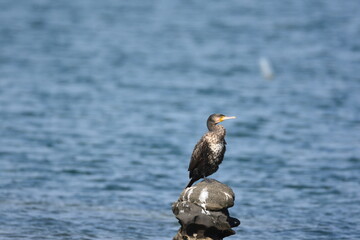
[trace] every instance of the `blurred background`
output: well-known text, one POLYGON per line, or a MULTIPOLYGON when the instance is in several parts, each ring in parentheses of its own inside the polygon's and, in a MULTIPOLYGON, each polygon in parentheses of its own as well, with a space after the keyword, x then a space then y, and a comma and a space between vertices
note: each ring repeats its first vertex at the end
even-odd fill
POLYGON ((171 211, 171 203, 175 201, 188 181, 187 167, 194 146, 206 129, 206 119, 212 112, 238 116, 236 120, 226 121, 228 149, 220 169, 212 177, 232 187, 236 195, 235 205, 230 211, 231 215, 240 219, 242 223, 230 239, 358 239, 360 235, 360 79, 360 4, 358 0, 276 1, 230 0, 226 1, 162 0, 141 1, 97 0, 60 1, 40 0, 1 0, 0 8, 0 239, 172 239, 179 226, 171 211))

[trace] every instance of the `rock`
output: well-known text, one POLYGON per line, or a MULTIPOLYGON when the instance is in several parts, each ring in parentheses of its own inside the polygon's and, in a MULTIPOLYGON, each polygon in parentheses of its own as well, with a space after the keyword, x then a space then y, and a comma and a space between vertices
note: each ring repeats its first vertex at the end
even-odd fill
POLYGON ((184 189, 177 202, 173 203, 172 210, 177 219, 178 219, 181 226, 174 240, 193 239, 201 239, 206 240, 210 239, 219 240, 236 233, 231 229, 241 224, 237 218, 230 217, 228 208, 233 206, 235 197, 233 192, 230 187, 217 181, 212 179, 208 179, 197 184, 192 187, 184 189))
POLYGON ((191 202, 200 206, 206 210, 220 210, 226 208, 232 207, 234 204, 235 197, 233 192, 231 188, 224 184, 216 180, 212 179, 207 179, 191 187, 184 189, 180 196, 179 201, 186 201, 191 202))

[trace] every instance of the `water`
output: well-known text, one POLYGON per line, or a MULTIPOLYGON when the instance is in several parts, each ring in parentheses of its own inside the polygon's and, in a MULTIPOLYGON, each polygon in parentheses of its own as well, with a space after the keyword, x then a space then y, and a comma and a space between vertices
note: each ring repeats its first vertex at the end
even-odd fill
POLYGON ((238 116, 236 120, 226 121, 228 150, 219 171, 212 176, 232 187, 236 195, 236 202, 230 213, 242 221, 233 239, 360 239, 360 79, 358 70, 360 62, 360 4, 358 0, 340 1, 221 1, 94 1, 2 0, 0 7, 0 239, 172 239, 179 226, 169 207, 187 183, 187 167, 193 146, 205 131, 205 120, 209 114, 216 112, 238 116), (258 60, 265 57, 271 63, 275 74, 272 80, 263 79, 258 60))

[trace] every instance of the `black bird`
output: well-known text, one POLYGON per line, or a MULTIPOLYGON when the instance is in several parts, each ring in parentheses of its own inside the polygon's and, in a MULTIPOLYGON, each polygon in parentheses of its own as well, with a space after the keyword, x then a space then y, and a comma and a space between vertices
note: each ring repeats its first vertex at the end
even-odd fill
POLYGON ((189 174, 190 181, 186 187, 190 187, 193 183, 201 178, 205 178, 218 170, 219 166, 223 160, 226 149, 226 142, 224 138, 226 134, 226 129, 221 125, 217 124, 228 119, 233 119, 237 117, 229 117, 222 114, 213 114, 209 116, 207 123, 207 127, 209 131, 203 135, 199 142, 195 146, 191 158, 188 170, 189 174))

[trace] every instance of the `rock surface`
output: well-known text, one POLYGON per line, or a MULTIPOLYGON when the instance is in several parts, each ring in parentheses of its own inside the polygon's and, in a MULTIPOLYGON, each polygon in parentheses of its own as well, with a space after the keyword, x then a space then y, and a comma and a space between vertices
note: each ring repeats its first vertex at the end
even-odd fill
POLYGON ((208 179, 207 181, 203 181, 191 187, 184 189, 180 196, 179 201, 186 201, 194 203, 202 207, 206 210, 220 210, 226 208, 232 207, 234 205, 234 201, 235 197, 233 192, 231 188, 224 184, 216 180, 212 179, 208 179))
POLYGON ((235 197, 233 192, 230 187, 217 181, 212 179, 208 179, 184 190, 181 194, 177 202, 173 203, 172 209, 181 226, 174 240, 193 239, 210 239, 219 240, 236 233, 231 229, 237 226, 241 223, 238 219, 230 217, 229 214, 228 208, 233 206, 235 197))

